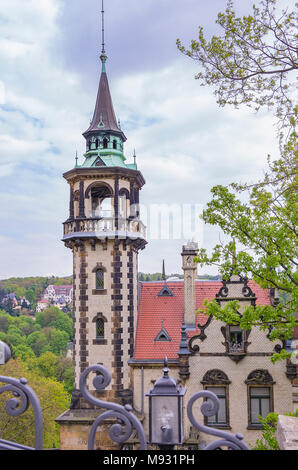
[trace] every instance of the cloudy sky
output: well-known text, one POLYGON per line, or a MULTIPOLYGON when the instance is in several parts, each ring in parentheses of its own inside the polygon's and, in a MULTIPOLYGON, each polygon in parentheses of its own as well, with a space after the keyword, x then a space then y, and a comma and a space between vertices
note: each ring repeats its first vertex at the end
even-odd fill
MULTIPOLYGON (((0 279, 16 276, 45 275, 69 275, 72 270, 72 255, 60 240, 62 236, 62 223, 68 216, 68 186, 61 173, 73 168, 76 150, 81 160, 85 146, 82 134, 87 128, 93 113, 100 72, 99 56, 101 45, 101 0, 0 0, 0 211, 1 215, 0 248, 0 279)), ((141 193, 141 202, 147 215, 152 205, 165 204, 180 207, 204 207, 210 198, 210 189, 217 184, 228 184, 233 181, 251 181, 262 176, 268 153, 278 156, 272 118, 265 113, 256 116, 246 109, 218 108, 211 90, 200 86, 194 78, 199 65, 181 54, 175 45, 178 37, 186 46, 196 37, 199 25, 204 26, 209 35, 217 32, 215 21, 218 11, 225 10, 226 0, 141 0, 105 0, 107 69, 116 114, 128 139, 126 146, 127 162, 131 162, 134 149, 137 155, 137 163, 147 182, 141 193)), ((139 270, 147 272, 159 272, 164 257, 168 274, 181 271, 180 248, 188 239, 188 233, 171 239, 152 239, 140 255, 139 270)), ((210 249, 222 236, 216 228, 200 227, 196 230, 200 245, 210 249)), ((246 13, 247 2, 236 1, 239 14, 246 13)))

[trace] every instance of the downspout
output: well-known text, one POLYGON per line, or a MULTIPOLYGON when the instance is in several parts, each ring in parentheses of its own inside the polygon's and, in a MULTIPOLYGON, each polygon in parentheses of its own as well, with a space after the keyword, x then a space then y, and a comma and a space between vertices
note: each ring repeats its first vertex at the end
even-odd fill
POLYGON ((141 369, 141 394, 142 398, 141 405, 141 413, 144 414, 144 366, 142 366, 141 369))

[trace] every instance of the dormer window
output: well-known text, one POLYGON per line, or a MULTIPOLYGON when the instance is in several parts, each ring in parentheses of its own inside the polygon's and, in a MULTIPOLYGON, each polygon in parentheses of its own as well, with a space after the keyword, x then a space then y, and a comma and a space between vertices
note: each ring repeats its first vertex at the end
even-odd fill
POLYGON ((161 289, 161 290, 158 295, 158 297, 173 297, 174 295, 170 288, 166 285, 161 289))
POLYGON ((230 326, 229 329, 229 333, 228 344, 229 352, 232 353, 243 352, 244 350, 244 336, 243 332, 240 327, 236 326, 230 326))
MULTIPOLYGON (((162 328, 156 337, 154 341, 157 342, 171 342, 172 340, 170 336, 164 327, 162 326, 162 328)), ((161 324, 163 325, 163 323, 161 324)))

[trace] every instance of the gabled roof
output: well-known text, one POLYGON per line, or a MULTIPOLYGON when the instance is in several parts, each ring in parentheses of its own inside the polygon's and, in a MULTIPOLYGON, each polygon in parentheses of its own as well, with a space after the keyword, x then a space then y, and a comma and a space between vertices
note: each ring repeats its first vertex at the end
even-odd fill
POLYGON ((49 287, 51 289, 49 290, 54 290, 56 296, 57 295, 62 295, 60 296, 66 295, 68 296, 72 290, 73 289, 72 285, 49 285, 47 289, 46 289, 47 291, 49 287))
MULTIPOLYGON (((178 359, 178 352, 180 347, 181 335, 181 327, 183 319, 184 309, 184 281, 175 281, 167 283, 174 296, 159 296, 161 289, 164 285, 163 281, 159 282, 141 282, 141 288, 135 346, 134 360, 162 360, 165 356, 169 359, 178 359), (172 341, 155 341, 156 337, 160 333, 162 321, 172 341)), ((221 282, 214 282, 196 281, 196 309, 202 307, 204 299, 212 300, 216 295, 222 286, 221 282)), ((270 295, 269 290, 264 290, 253 281, 249 281, 248 284, 256 295, 256 303, 263 305, 270 305, 270 295)), ((204 314, 199 314, 197 318, 197 324, 204 325, 208 319, 204 314)), ((200 333, 199 327, 195 331, 188 332, 188 339, 200 333)))

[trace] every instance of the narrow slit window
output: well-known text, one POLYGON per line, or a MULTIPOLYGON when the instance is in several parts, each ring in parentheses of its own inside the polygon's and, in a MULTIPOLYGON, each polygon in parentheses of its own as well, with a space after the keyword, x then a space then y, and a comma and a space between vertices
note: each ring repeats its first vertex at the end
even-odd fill
POLYGON ((96 289, 99 290, 103 290, 104 288, 104 271, 102 269, 98 269, 96 272, 96 289))
POLYGON ((99 339, 104 339, 104 320, 102 318, 98 318, 96 322, 96 338, 99 339))

